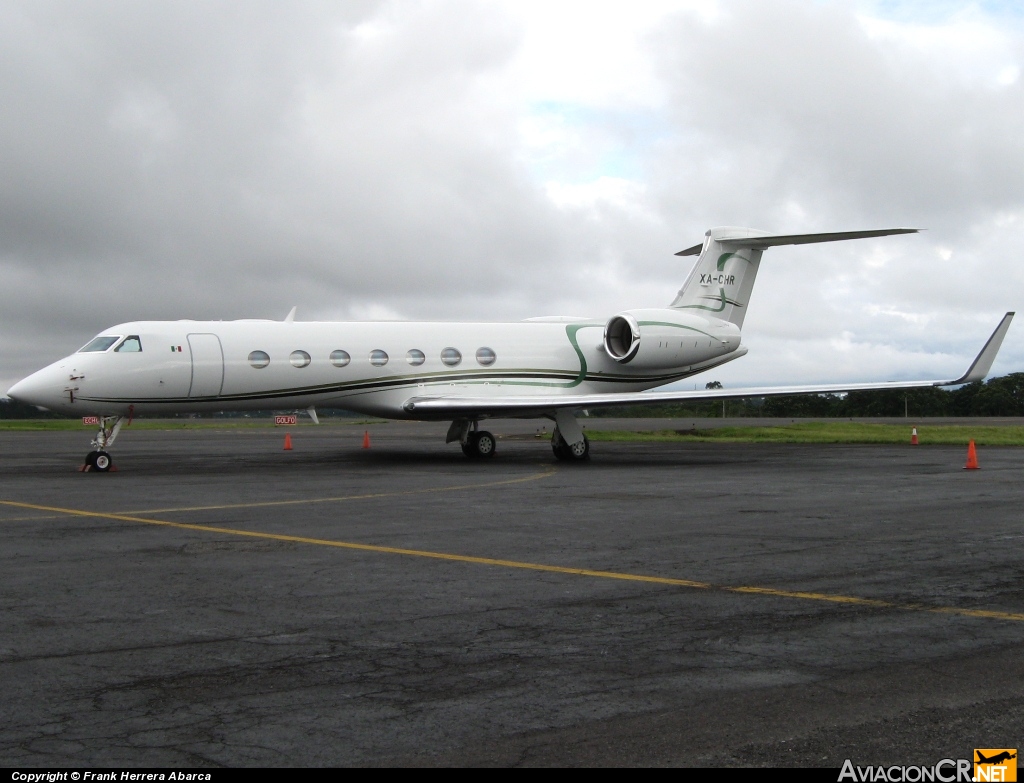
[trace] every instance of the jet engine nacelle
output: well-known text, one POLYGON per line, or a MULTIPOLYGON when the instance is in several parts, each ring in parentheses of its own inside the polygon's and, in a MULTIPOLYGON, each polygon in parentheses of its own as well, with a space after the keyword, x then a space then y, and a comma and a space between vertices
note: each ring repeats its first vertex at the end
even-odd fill
POLYGON ((615 361, 640 369, 665 369, 694 365, 735 351, 740 346, 740 330, 735 324, 715 318, 707 318, 673 309, 636 309, 622 312, 612 317, 606 325, 604 332, 604 349, 615 361))

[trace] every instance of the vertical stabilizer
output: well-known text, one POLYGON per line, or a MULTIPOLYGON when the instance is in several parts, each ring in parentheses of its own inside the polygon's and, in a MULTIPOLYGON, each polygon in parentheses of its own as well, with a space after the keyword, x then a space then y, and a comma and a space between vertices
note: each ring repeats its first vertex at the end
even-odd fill
MULTIPOLYGON (((700 314, 718 317, 741 328, 762 255, 762 249, 742 246, 742 238, 766 236, 767 232, 740 228, 722 227, 709 230, 693 270, 670 307, 677 309, 687 309, 700 314), (730 240, 727 246, 719 239, 727 236, 730 240)), ((694 254, 698 249, 692 248, 679 254, 694 254)))

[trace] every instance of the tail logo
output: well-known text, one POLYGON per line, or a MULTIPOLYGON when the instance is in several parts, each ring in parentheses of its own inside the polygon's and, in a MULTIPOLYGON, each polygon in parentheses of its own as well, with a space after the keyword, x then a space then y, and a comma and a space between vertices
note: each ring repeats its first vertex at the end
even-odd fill
POLYGON ((726 263, 729 259, 734 257, 740 260, 750 263, 750 259, 738 254, 737 252, 728 252, 720 255, 720 256, 717 262, 717 271, 722 272, 726 263))
POLYGON ((728 261, 733 258, 750 263, 749 259, 735 252, 728 252, 720 255, 717 262, 716 266, 718 274, 717 275, 712 272, 706 273, 701 273, 699 281, 701 286, 708 286, 714 284, 721 286, 732 286, 737 284, 737 278, 735 274, 724 274, 725 266, 728 261))

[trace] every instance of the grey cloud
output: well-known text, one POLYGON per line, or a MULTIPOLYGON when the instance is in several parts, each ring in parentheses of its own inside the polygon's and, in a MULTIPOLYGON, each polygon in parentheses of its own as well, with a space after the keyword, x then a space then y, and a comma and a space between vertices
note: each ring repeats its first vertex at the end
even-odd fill
MULTIPOLYGON (((134 318, 274 316, 299 301, 306 316, 341 314, 368 301, 398 303, 407 315, 484 314, 530 270, 540 270, 559 250, 551 207, 514 159, 514 123, 488 100, 479 76, 507 61, 517 47, 517 31, 490 9, 455 2, 385 7, 375 4, 233 4, 201 7, 170 2, 139 4, 26 3, 6 6, 0 29, 0 97, 6 108, 0 119, 0 261, 9 271, 2 318, 7 336, 28 328, 52 352, 116 321, 134 318), (353 34, 363 22, 370 25, 369 35, 353 34)), ((19 360, 6 377, 32 369, 19 360)))
MULTIPOLYGON (((72 349, 109 324, 137 318, 283 317, 291 305, 300 304, 300 318, 343 318, 381 311, 416 318, 517 318, 556 313, 605 316, 625 307, 665 305, 690 268, 670 253, 699 240, 707 227, 724 223, 783 230, 813 230, 912 223, 932 229, 923 237, 892 240, 884 266, 869 266, 864 246, 771 251, 751 304, 751 340, 779 352, 775 365, 753 355, 735 365, 753 381, 781 380, 808 369, 800 352, 852 330, 865 345, 897 345, 896 357, 860 375, 873 378, 899 367, 899 351, 973 351, 973 324, 1015 304, 1024 234, 1013 221, 1024 203, 1023 88, 978 89, 947 79, 911 52, 869 40, 845 4, 729 2, 717 23, 684 14, 667 21, 647 42, 669 97, 663 109, 567 112, 589 150, 564 150, 548 169, 562 177, 618 154, 637 188, 626 198, 557 205, 547 197, 541 173, 518 135, 521 107, 502 93, 502 76, 522 48, 523 31, 496 6, 467 2, 382 3, 74 3, 53 1, 0 5, 0 291, 0 383, 9 382, 72 349), (940 246, 954 251, 948 264, 935 253, 940 246), (916 324, 899 313, 926 316, 916 324)), ((819 361, 825 379, 838 359, 819 361)))
POLYGON ((869 224, 881 221, 949 226, 961 235, 974 221, 997 209, 1024 204, 1024 159, 1019 142, 1024 126, 1024 86, 1020 81, 1000 89, 954 80, 914 51, 888 42, 871 40, 855 19, 852 7, 842 4, 729 2, 724 17, 708 25, 688 15, 657 37, 663 70, 671 89, 677 122, 699 136, 701 147, 679 145, 679 158, 712 149, 701 174, 733 192, 712 192, 723 201, 732 199, 738 211, 769 212, 788 197, 810 206, 822 217, 855 216, 869 224))

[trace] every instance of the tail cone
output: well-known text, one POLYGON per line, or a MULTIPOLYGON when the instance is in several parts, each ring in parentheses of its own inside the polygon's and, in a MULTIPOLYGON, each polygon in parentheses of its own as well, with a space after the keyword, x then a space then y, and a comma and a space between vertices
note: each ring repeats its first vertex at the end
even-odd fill
POLYGON ((292 443, 291 439, 290 434, 286 434, 285 437, 283 450, 287 451, 292 450, 292 443))
POLYGON ((979 466, 977 458, 975 443, 973 439, 969 442, 967 460, 967 462, 964 469, 971 470, 975 470, 979 469, 979 466))
POLYGON ((370 439, 368 431, 365 431, 362 446, 363 449, 370 449, 370 439))

